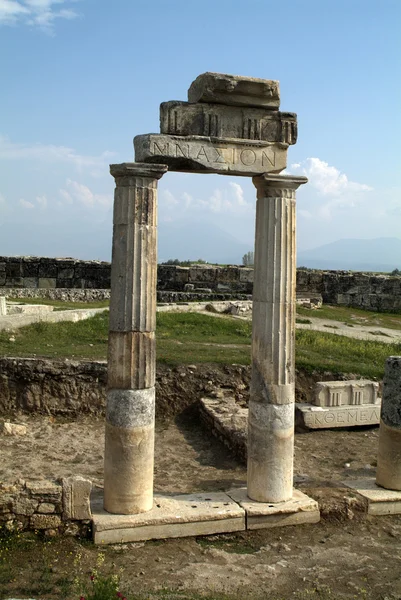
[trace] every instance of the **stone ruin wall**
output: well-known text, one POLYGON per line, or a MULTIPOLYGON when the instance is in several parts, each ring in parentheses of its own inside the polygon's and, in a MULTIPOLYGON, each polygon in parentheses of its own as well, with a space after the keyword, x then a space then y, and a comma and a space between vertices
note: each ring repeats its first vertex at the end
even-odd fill
MULTIPOLYGON (((89 301, 110 298, 110 263, 106 262, 68 259, 25 257, 0 257, 0 294, 16 297, 41 297, 74 301, 89 301)), ((401 311, 401 277, 341 271, 318 271, 297 269, 297 296, 321 295, 324 303, 362 308, 377 311, 401 311)), ((158 265, 158 302, 192 301, 214 299, 246 299, 252 294, 253 282, 253 269, 240 266, 221 267, 208 265, 194 265, 190 267, 183 267, 171 265, 158 265)))

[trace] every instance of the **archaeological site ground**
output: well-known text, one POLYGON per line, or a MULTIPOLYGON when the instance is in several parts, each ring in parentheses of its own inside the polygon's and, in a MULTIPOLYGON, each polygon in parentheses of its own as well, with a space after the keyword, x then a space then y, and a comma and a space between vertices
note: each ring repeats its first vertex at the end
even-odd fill
POLYGON ((160 105, 160 133, 137 135, 134 141, 136 162, 110 165, 115 182, 112 264, 65 259, 0 257, 0 452, 0 599, 108 598, 146 599, 363 599, 398 600, 401 596, 401 276, 393 275, 295 270, 296 191, 308 179, 280 174, 286 167, 288 147, 297 142, 297 116, 280 110, 279 82, 205 72, 190 85, 187 102, 169 101, 160 105), (170 171, 252 177, 256 198, 255 259, 254 267, 157 265, 157 186, 170 171), (102 585, 115 595, 92 595, 102 585))

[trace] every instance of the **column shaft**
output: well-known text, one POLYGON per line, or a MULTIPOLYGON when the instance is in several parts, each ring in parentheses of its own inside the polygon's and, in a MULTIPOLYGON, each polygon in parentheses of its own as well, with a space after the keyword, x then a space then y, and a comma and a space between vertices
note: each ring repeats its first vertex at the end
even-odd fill
POLYGON ((253 180, 257 189, 252 338, 252 376, 249 409, 248 444, 248 496, 255 501, 268 502, 281 502, 292 498, 294 425, 295 373, 295 285, 296 281, 295 190, 307 179, 290 177, 264 175, 253 180))
POLYGON ((116 179, 114 206, 108 365, 108 382, 106 418, 104 478, 104 508, 111 513, 124 514, 134 514, 151 510, 153 502, 154 423, 155 391, 155 339, 157 260, 157 181, 168 169, 163 165, 149 165, 137 163, 119 165, 111 165, 111 173, 116 179))
POLYGON ((379 435, 376 483, 384 488, 397 491, 401 490, 401 356, 391 356, 386 361, 384 378, 383 379, 383 389, 379 435))

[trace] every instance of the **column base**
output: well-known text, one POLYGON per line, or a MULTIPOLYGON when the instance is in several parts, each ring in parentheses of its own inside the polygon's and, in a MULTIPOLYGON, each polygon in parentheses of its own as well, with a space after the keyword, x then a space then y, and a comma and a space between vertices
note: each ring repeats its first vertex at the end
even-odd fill
POLYGON ((246 511, 247 530, 311 523, 316 523, 320 521, 320 512, 317 502, 300 491, 295 488, 291 499, 287 501, 278 503, 272 503, 256 502, 247 497, 247 488, 239 488, 228 491, 227 494, 246 511))

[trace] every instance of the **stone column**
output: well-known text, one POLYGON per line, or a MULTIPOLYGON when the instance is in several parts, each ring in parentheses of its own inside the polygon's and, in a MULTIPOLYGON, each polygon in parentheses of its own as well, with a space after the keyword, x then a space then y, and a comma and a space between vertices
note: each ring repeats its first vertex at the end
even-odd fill
POLYGON ((108 360, 108 383, 106 415, 104 478, 104 508, 109 512, 119 514, 134 514, 151 510, 153 502, 154 426, 155 390, 155 337, 157 262, 157 182, 167 170, 166 165, 151 165, 139 163, 124 163, 119 165, 111 165, 110 171, 116 182, 114 203, 110 314, 108 360))
POLYGON ((4 316, 7 314, 6 303, 6 297, 4 296, 0 296, 0 316, 4 316))
POLYGON ((376 483, 385 488, 392 490, 401 490, 401 356, 391 356, 386 360, 385 371, 383 382, 383 395, 382 399, 377 468, 376 483))
POLYGON ((249 409, 248 442, 248 496, 255 501, 276 503, 288 500, 292 497, 293 477, 294 413, 295 389, 295 304, 296 266, 295 211, 295 190, 308 180, 304 177, 264 175, 252 178, 257 190, 254 271, 252 345, 252 374, 249 409))

